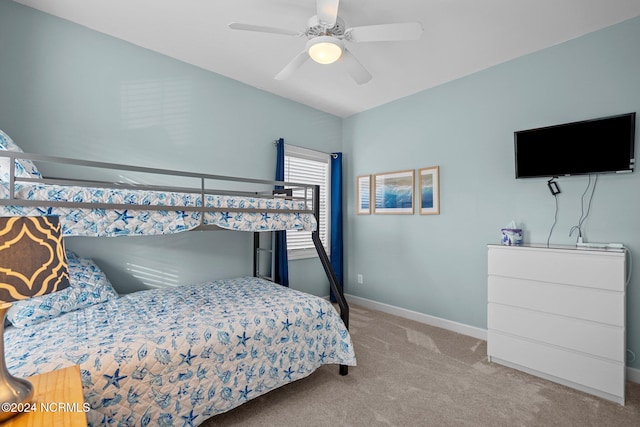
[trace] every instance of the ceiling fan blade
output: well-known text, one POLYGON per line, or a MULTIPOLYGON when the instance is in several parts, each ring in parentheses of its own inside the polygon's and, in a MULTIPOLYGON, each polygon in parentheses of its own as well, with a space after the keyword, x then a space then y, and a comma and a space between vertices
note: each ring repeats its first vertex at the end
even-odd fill
POLYGON ((366 42, 389 41, 394 41, 417 40, 421 37, 423 30, 422 24, 418 22, 403 23, 387 24, 355 27, 345 30, 345 38, 353 42, 366 42))
POLYGON ((281 70, 275 77, 276 80, 285 80, 292 76, 294 72, 304 64, 309 57, 309 56, 306 50, 305 50, 300 53, 281 70))
POLYGON ((336 22, 338 11, 339 4, 339 0, 317 0, 317 14, 318 20, 326 24, 329 28, 334 26, 336 22))
POLYGON ((259 32, 276 34, 296 36, 300 36, 302 33, 295 31, 273 27, 256 25, 246 24, 233 22, 228 25, 230 29, 241 30, 259 32))
POLYGON ((366 69, 351 52, 344 48, 340 61, 344 63, 346 67, 348 72, 355 82, 359 85, 365 84, 371 80, 372 76, 366 69))

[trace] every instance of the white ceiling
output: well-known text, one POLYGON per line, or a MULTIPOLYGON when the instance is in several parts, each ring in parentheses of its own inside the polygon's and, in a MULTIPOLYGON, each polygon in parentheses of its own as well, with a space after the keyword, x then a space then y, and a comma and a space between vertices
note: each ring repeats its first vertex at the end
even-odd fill
POLYGON ((306 38, 233 30, 227 27, 233 21, 304 31, 308 19, 317 12, 315 0, 13 0, 101 32, 341 117, 345 117, 524 55, 640 15, 640 0, 341 0, 338 14, 345 22, 347 28, 366 25, 419 21, 425 29, 419 41, 392 42, 348 43, 348 48, 374 77, 361 87, 353 82, 340 63, 325 66, 308 61, 287 81, 279 81, 272 79, 292 58, 304 49, 306 38))

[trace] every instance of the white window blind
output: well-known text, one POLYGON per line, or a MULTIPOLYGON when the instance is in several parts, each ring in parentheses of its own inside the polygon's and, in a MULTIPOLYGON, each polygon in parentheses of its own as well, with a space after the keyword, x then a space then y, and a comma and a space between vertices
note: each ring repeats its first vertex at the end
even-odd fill
MULTIPOLYGON (((319 230, 320 238, 328 255, 329 253, 329 232, 330 228, 329 219, 330 200, 329 196, 330 188, 330 155, 325 153, 293 146, 285 144, 285 181, 297 183, 320 185, 320 226, 319 230)), ((297 259, 318 256, 311 237, 311 232, 287 230, 287 244, 289 259, 297 259)), ((304 190, 294 190, 293 196, 304 197, 304 190)), ((312 195, 309 191, 308 196, 311 203, 312 195)))

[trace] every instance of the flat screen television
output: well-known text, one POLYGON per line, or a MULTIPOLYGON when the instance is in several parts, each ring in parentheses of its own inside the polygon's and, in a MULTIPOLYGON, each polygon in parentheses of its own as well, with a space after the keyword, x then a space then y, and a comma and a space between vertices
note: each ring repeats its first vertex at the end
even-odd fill
POLYGON ((615 173, 630 172, 634 171, 635 112, 625 114, 582 121, 514 132, 516 178, 553 177, 597 173, 615 173))

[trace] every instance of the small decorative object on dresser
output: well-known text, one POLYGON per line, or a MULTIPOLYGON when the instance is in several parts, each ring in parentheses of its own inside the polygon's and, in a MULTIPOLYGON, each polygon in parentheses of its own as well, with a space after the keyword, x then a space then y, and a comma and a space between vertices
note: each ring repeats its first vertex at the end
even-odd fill
POLYGON ((511 221, 506 227, 501 229, 501 244, 509 246, 514 245, 520 246, 523 242, 523 230, 517 227, 515 221, 511 221))

